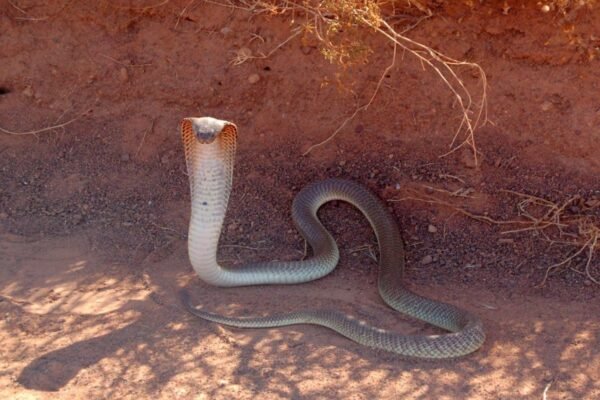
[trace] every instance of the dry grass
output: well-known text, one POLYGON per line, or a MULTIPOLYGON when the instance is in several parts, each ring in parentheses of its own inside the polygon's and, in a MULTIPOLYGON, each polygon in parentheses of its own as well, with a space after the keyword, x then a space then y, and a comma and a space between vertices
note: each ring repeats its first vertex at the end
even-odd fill
POLYGON ((487 122, 487 81, 485 72, 478 64, 454 59, 426 45, 408 37, 407 33, 425 19, 433 14, 422 2, 412 1, 406 3, 378 0, 324 0, 319 2, 308 0, 240 0, 236 2, 211 0, 211 3, 233 8, 243 9, 255 15, 286 15, 292 19, 292 34, 284 41, 268 53, 255 56, 246 52, 237 53, 230 63, 238 65, 254 58, 267 58, 284 45, 297 36, 315 38, 319 44, 321 52, 327 60, 345 67, 368 60, 372 52, 365 39, 366 35, 375 34, 393 45, 393 51, 390 63, 385 69, 368 101, 354 110, 326 139, 309 147, 304 154, 308 154, 314 149, 328 143, 354 118, 361 112, 367 110, 381 89, 383 78, 396 64, 398 53, 409 54, 416 58, 422 66, 434 72, 449 90, 449 95, 453 97, 461 115, 460 122, 454 133, 447 153, 442 156, 450 154, 462 147, 466 146, 472 150, 476 164, 478 160, 478 152, 475 137, 476 130, 487 122), (407 17, 402 13, 407 7, 420 10, 422 14, 415 22, 399 30, 395 22, 401 17, 407 17), (468 87, 461 76, 467 73, 478 78, 475 88, 468 87))
POLYGON ((413 189, 408 189, 406 195, 400 198, 389 200, 393 202, 412 200, 449 208, 461 214, 480 222, 506 227, 501 231, 502 236, 521 233, 531 233, 534 239, 547 241, 550 245, 562 245, 568 248, 563 259, 547 267, 543 279, 536 287, 544 286, 550 274, 564 269, 568 269, 586 276, 592 282, 600 286, 600 279, 592 275, 592 262, 596 253, 600 251, 600 199, 593 198, 585 199, 580 196, 573 196, 558 202, 527 194, 508 190, 501 190, 516 199, 515 208, 517 213, 514 217, 503 220, 468 211, 464 205, 457 205, 454 199, 461 197, 454 192, 437 189, 434 193, 441 193, 440 197, 413 189))

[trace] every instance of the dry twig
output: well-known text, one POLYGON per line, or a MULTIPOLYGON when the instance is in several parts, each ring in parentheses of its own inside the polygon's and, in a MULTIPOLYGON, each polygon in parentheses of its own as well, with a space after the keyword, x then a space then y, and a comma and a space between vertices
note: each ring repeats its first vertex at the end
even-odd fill
POLYGON ((297 28, 291 35, 266 54, 260 54, 255 56, 250 53, 243 51, 238 51, 235 56, 230 62, 230 64, 235 65, 240 65, 251 59, 266 59, 270 57, 277 51, 290 41, 299 35, 302 31, 297 28))
POLYGON ((90 109, 63 123, 50 126, 34 130, 21 132, 12 131, 4 128, 0 127, 0 132, 11 135, 37 135, 37 134, 61 128, 63 128, 79 119, 89 113, 92 110, 90 109))
MULTIPOLYGON (((477 221, 495 225, 509 226, 520 225, 519 228, 502 230, 500 234, 513 234, 527 232, 539 232, 548 241, 552 244, 558 243, 576 248, 562 260, 547 267, 542 280, 536 287, 543 287, 551 273, 558 269, 567 267, 586 276, 591 282, 600 285, 600 280, 592 275, 591 269, 594 255, 599 248, 600 236, 600 218, 591 211, 600 208, 600 204, 592 203, 587 213, 569 211, 569 207, 582 201, 581 196, 573 196, 560 203, 556 203, 539 197, 510 190, 501 190, 521 199, 516 205, 519 219, 501 220, 492 218, 488 216, 469 212, 465 208, 427 194, 417 192, 413 190, 410 194, 401 198, 388 200, 392 202, 411 200, 447 207, 477 221), (570 266, 577 258, 585 255, 583 272, 570 266)), ((454 198, 453 193, 441 189, 436 191, 454 198)))

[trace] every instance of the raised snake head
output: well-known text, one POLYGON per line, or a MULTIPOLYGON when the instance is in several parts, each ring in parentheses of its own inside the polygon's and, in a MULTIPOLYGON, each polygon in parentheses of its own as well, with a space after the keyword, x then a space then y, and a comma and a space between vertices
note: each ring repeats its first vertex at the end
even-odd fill
POLYGON ((192 133, 198 141, 203 144, 209 144, 213 142, 226 127, 235 129, 235 125, 230 122, 210 117, 201 117, 199 118, 185 118, 181 123, 181 129, 182 133, 192 133))

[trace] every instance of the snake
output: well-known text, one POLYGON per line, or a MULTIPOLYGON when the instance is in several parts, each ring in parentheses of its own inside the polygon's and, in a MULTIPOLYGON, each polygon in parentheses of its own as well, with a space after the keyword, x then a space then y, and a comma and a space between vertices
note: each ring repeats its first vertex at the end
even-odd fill
POLYGON ((368 189, 354 181, 332 178, 306 185, 294 198, 292 206, 292 217, 295 225, 312 250, 311 257, 302 260, 287 261, 250 262, 235 268, 219 265, 217 258, 218 244, 227 209, 232 186, 238 130, 234 123, 210 117, 182 119, 180 128, 191 195, 191 213, 188 232, 188 254, 191 265, 200 279, 209 284, 220 287, 236 287, 256 285, 301 284, 324 277, 336 267, 341 255, 335 240, 319 220, 317 212, 322 205, 333 200, 345 201, 359 209, 369 222, 377 238, 379 252, 377 284, 380 296, 389 307, 399 312, 447 331, 439 334, 404 334, 374 326, 337 310, 310 309, 266 316, 230 316, 214 313, 192 304, 189 293, 184 289, 181 294, 183 303, 188 311, 197 317, 220 324, 240 328, 271 328, 299 324, 310 324, 324 326, 362 345, 395 353, 408 358, 439 359, 460 357, 472 353, 481 347, 485 339, 482 321, 475 315, 453 305, 421 296, 403 285, 405 253, 399 228, 394 218, 379 198, 368 189))

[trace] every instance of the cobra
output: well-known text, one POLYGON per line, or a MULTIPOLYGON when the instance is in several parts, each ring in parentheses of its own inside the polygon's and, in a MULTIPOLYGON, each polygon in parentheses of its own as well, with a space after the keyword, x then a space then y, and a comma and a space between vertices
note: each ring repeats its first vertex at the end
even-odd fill
POLYGON ((183 292, 185 306, 192 314, 209 321, 240 328, 256 328, 277 327, 295 324, 315 324, 329 328, 358 343, 409 357, 433 359, 459 357, 470 353, 481 347, 485 339, 482 322, 474 315, 452 305, 417 295, 403 285, 404 249, 399 229, 393 217, 379 199, 366 188, 352 181, 332 179, 310 184, 298 193, 293 202, 292 215, 295 225, 312 249, 312 256, 304 260, 248 263, 233 270, 217 263, 217 248, 232 186, 232 179, 237 138, 237 128, 233 123, 208 117, 183 119, 180 126, 191 193, 191 214, 188 238, 189 258, 194 270, 202 280, 209 284, 224 287, 283 284, 300 284, 324 277, 335 268, 339 260, 339 251, 334 239, 317 218, 317 212, 323 204, 333 200, 344 200, 356 207, 365 215, 376 235, 379 248, 378 290, 383 301, 393 309, 448 331, 439 335, 407 335, 374 327, 336 310, 306 310, 262 317, 245 316, 235 317, 216 314, 191 305, 187 292, 183 292))

